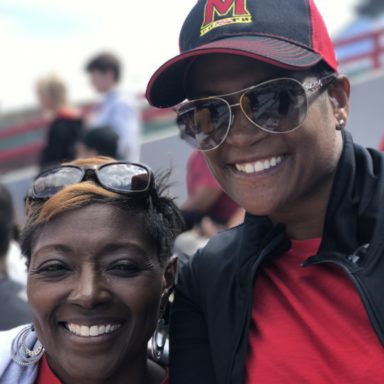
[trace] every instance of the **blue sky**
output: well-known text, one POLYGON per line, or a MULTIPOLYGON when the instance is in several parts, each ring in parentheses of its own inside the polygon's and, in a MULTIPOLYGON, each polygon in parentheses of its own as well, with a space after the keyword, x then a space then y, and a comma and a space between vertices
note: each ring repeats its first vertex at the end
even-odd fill
MULTIPOLYGON (((125 65, 124 87, 142 93, 150 76, 156 68, 166 60, 178 53, 178 34, 184 18, 196 0, 143 0, 137 1, 127 0, 0 0, 0 29, 2 33, 0 44, 2 55, 2 69, 0 73, 0 111, 35 105, 34 85, 38 77, 53 72, 60 76, 68 83, 71 97, 74 101, 96 98, 83 71, 84 65, 88 58, 101 50, 111 50, 121 57, 125 65)), ((352 6, 359 0, 317 0, 317 4, 332 35, 349 22, 353 16, 352 6)))

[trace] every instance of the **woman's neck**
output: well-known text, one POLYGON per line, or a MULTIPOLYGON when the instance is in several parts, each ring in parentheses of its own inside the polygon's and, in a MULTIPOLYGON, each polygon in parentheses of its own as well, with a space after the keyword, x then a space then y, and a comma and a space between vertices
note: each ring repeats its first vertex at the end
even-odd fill
POLYGON ((306 198, 302 198, 299 202, 290 204, 288 208, 284 210, 280 210, 278 215, 271 215, 270 218, 274 223, 281 223, 285 224, 287 233, 290 238, 300 240, 322 237, 324 228, 324 224, 329 200, 332 188, 333 182, 330 182, 321 186, 316 194, 311 194, 306 198))
POLYGON ((63 382, 70 384, 105 384, 109 383, 120 384, 161 384, 166 375, 166 371, 156 363, 148 359, 146 359, 143 363, 131 365, 125 365, 117 372, 114 375, 100 379, 86 375, 86 377, 74 377, 73 374, 64 372, 60 369, 53 370, 58 378, 63 382))

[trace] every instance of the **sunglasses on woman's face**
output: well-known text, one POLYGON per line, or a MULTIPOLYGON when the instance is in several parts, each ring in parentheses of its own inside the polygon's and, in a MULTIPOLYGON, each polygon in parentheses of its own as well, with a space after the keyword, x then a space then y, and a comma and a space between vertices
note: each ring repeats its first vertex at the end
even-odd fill
POLYGON ((152 171, 146 166, 139 164, 124 162, 114 162, 98 166, 82 167, 74 165, 63 165, 43 172, 37 176, 33 182, 31 192, 28 197, 34 199, 45 199, 55 194, 65 187, 70 185, 77 184, 85 180, 91 180, 95 181, 101 186, 107 190, 134 197, 147 196, 153 187, 154 179, 152 171))
POLYGON ((292 132, 303 124, 306 118, 308 109, 308 94, 322 89, 335 79, 335 75, 330 75, 306 84, 292 78, 279 78, 267 81, 233 93, 193 100, 180 105, 177 111, 177 123, 184 139, 190 144, 202 151, 208 151, 216 148, 224 142, 233 123, 234 116, 232 111, 232 107, 239 107, 247 119, 254 125, 264 131, 275 134, 292 132), (224 98, 240 94, 239 104, 231 104, 224 98))

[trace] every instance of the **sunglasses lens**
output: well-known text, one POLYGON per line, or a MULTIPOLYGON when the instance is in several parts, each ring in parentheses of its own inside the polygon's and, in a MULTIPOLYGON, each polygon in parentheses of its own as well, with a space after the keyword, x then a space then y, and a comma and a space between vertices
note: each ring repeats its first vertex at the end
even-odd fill
POLYGON ((230 108, 228 104, 225 100, 217 98, 206 99, 199 100, 187 103, 179 109, 178 113, 177 122, 183 139, 193 146, 201 150, 209 150, 215 148, 223 142, 227 134, 230 124, 230 108))
POLYGON ((307 111, 307 100, 304 88, 299 82, 293 79, 279 79, 256 87, 244 93, 241 99, 241 106, 244 113, 251 121, 264 130, 278 133, 291 131, 299 126, 304 122, 307 111))
POLYGON ((115 191, 124 193, 131 192, 143 192, 149 189, 151 178, 149 171, 145 168, 138 165, 121 163, 116 163, 112 164, 107 164, 99 168, 97 173, 100 183, 107 188, 115 191))
POLYGON ((56 193, 63 188, 68 185, 79 183, 82 179, 83 175, 83 171, 79 168, 68 166, 62 166, 64 167, 57 168, 44 172, 37 177, 33 183, 33 191, 35 196, 39 198, 45 198, 51 196, 56 193))

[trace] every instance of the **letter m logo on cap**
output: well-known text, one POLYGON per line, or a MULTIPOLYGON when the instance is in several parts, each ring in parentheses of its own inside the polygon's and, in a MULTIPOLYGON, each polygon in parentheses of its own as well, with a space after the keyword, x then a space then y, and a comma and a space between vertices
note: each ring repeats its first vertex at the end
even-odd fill
POLYGON ((204 9, 204 19, 200 31, 200 36, 202 36, 214 29, 221 26, 227 26, 230 24, 237 24, 252 23, 252 17, 247 9, 246 0, 207 0, 204 9))

